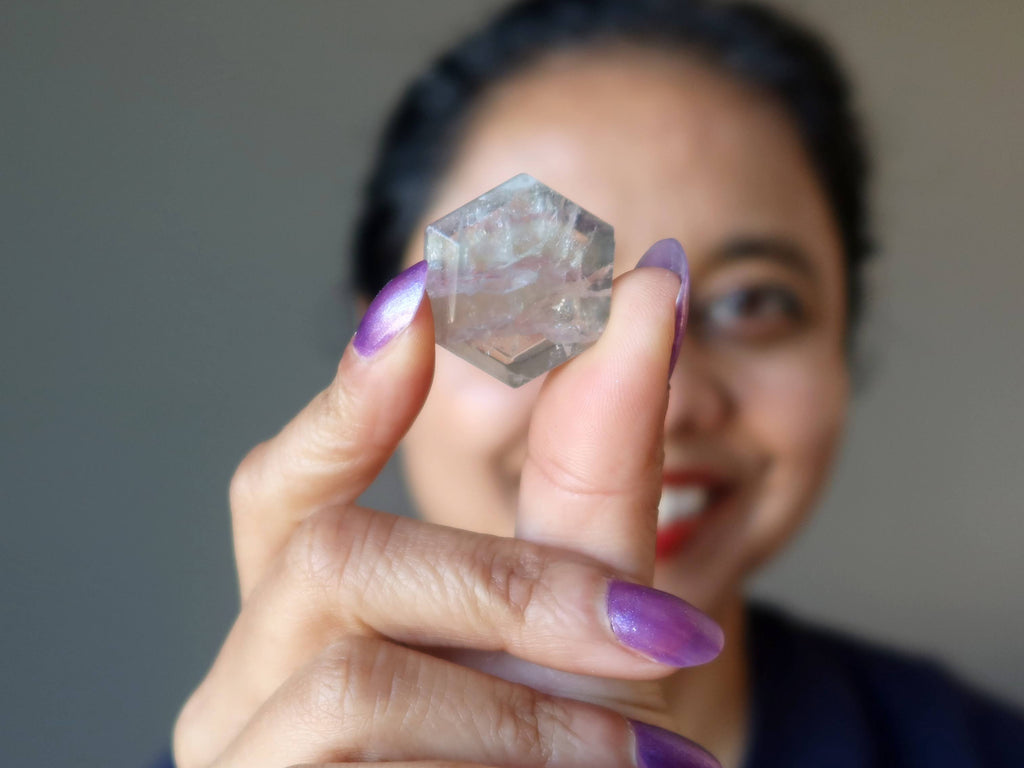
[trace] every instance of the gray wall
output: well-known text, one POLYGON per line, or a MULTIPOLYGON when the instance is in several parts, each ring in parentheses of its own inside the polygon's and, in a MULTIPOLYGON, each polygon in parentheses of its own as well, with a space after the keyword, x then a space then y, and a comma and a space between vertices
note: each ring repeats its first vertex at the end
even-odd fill
MULTIPOLYGON (((352 322, 335 292, 349 219, 375 129, 404 79, 439 45, 499 3, 468 0, 255 3, 3 0, 0 7, 0 490, 4 515, 0 546, 0 752, 10 765, 139 765, 165 741, 177 707, 203 674, 232 618, 236 603, 224 490, 234 465, 249 445, 273 432, 328 379, 352 322)), ((859 75, 880 153, 877 195, 883 256, 877 275, 878 300, 867 338, 868 377, 833 491, 814 525, 756 587, 759 592, 846 627, 943 655, 957 669, 1009 697, 1024 702, 1022 460, 1024 356, 1019 298, 1024 277, 1022 53, 1023 5, 1015 0, 806 1, 793 5, 830 31, 859 75)), ((391 474, 372 497, 382 505, 396 494, 391 474)))

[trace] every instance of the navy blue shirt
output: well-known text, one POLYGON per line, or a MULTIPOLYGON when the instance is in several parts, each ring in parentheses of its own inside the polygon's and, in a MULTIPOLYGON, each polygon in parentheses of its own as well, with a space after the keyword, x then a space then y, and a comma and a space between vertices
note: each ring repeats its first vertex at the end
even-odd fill
MULTIPOLYGON (((1024 715, 977 692, 956 680, 936 664, 799 622, 777 610, 754 605, 749 609, 748 642, 752 654, 753 704, 752 736, 744 768, 1024 768, 1024 715)), ((169 754, 153 768, 174 768, 169 754)))
POLYGON ((753 668, 753 737, 745 768, 819 767, 838 768, 894 767, 905 768, 1024 768, 1024 715, 963 685, 936 664, 799 622, 773 609, 753 606, 750 611, 749 638, 753 668))

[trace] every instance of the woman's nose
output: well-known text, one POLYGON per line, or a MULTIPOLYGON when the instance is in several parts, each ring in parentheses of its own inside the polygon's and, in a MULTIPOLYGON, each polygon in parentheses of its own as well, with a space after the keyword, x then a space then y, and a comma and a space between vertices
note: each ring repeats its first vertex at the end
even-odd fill
POLYGON ((734 406, 724 381, 707 352, 691 339, 685 339, 682 345, 676 366, 670 378, 670 392, 665 424, 666 436, 673 434, 705 434, 719 429, 726 423, 734 406))

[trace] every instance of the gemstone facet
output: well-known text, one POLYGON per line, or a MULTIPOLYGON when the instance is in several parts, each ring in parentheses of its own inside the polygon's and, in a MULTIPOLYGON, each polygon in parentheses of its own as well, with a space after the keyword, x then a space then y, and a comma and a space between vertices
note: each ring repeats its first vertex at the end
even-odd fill
POLYGON ((578 355, 597 340, 606 325, 610 307, 614 238, 611 226, 527 174, 519 175, 427 226, 425 236, 425 255, 428 267, 426 288, 432 307, 438 344, 510 386, 517 387, 578 355))

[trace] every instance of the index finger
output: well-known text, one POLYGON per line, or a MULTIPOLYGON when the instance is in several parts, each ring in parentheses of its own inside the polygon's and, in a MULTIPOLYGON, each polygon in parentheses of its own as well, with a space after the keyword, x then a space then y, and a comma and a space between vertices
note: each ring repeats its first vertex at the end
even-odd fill
POLYGON ((336 378, 276 436, 253 449, 238 468, 231 482, 231 504, 237 565, 243 599, 247 595, 301 520, 325 505, 355 502, 379 473, 422 406, 430 386, 434 361, 434 329, 428 302, 424 302, 426 262, 419 262, 395 277, 372 302, 338 366, 336 378))

